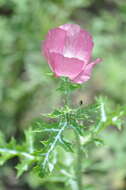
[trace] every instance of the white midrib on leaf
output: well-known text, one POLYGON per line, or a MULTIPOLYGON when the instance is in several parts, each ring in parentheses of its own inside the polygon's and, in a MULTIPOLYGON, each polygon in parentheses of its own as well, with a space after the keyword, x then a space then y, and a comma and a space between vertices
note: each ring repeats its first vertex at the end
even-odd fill
POLYGON ((59 131, 56 136, 53 142, 52 142, 50 147, 48 151, 45 155, 45 158, 42 164, 43 168, 45 168, 47 163, 49 159, 50 154, 53 150, 54 149, 56 144, 59 140, 61 135, 65 128, 67 124, 67 122, 64 122, 64 124, 60 130, 59 128, 59 131))
POLYGON ((33 161, 34 157, 34 156, 26 152, 22 152, 11 149, 5 148, 0 148, 0 153, 6 153, 14 155, 21 155, 29 159, 32 159, 33 161))

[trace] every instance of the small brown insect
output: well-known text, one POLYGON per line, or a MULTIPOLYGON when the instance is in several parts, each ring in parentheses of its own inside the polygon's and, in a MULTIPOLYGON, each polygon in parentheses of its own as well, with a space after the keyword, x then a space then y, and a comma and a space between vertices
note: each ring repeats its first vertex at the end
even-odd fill
POLYGON ((81 105, 83 105, 83 101, 81 99, 79 103, 81 105))

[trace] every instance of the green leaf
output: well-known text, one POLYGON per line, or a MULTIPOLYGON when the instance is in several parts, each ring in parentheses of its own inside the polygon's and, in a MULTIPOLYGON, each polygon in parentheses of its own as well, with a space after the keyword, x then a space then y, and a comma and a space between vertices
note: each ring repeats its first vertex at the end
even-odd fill
MULTIPOLYGON (((37 118, 37 120, 33 122, 31 126, 32 126, 32 132, 36 133, 47 132, 47 133, 50 132, 58 132, 57 125, 58 127, 58 123, 56 122, 54 123, 50 122, 46 122, 41 119, 38 120, 37 118)), ((47 113, 46 116, 48 115, 47 113)))
POLYGON ((74 125, 70 125, 71 128, 75 128, 73 129, 76 130, 77 133, 82 136, 84 135, 84 127, 80 125, 79 126, 76 122, 76 125, 74 122, 74 125))
POLYGON ((32 161, 28 159, 21 160, 21 164, 20 162, 16 167, 17 171, 17 178, 19 178, 23 173, 27 171, 32 162, 32 161))
POLYGON ((57 109, 58 110, 54 110, 52 113, 45 115, 51 118, 56 118, 60 117, 63 113, 62 111, 57 109))
POLYGON ((16 144, 16 140, 12 137, 9 143, 7 145, 6 143, 6 147, 9 149, 13 149, 16 150, 17 145, 16 144))
POLYGON ((68 152, 73 152, 72 144, 68 141, 63 139, 64 138, 60 138, 60 143, 63 148, 68 152))
POLYGON ((70 78, 64 77, 60 77, 61 82, 60 80, 60 86, 57 90, 65 93, 70 92, 76 89, 82 87, 80 86, 82 85, 73 83, 68 79, 70 78))
POLYGON ((46 170, 42 168, 42 164, 41 163, 37 163, 37 164, 33 169, 33 173, 37 174, 38 176, 42 178, 46 176, 47 174, 48 176, 49 171, 46 170))
POLYGON ((53 77, 54 75, 54 73, 50 72, 46 73, 44 73, 48 76, 53 77))
POLYGON ((57 134, 53 135, 49 141, 48 145, 46 145, 48 146, 44 148, 48 150, 43 152, 45 153, 45 156, 43 160, 42 166, 43 170, 49 171, 48 170, 49 166, 48 165, 50 161, 50 157, 55 150, 56 147, 59 142, 60 144, 60 140, 64 131, 67 126, 67 122, 60 122, 58 128, 60 129, 57 134))
POLYGON ((66 105, 64 107, 54 110, 53 112, 48 114, 46 114, 42 115, 53 119, 54 118, 58 118, 62 116, 66 116, 64 115, 68 114, 72 112, 72 109, 70 108, 66 105))
POLYGON ((29 153, 33 153, 34 151, 34 134, 31 128, 29 128, 29 129, 25 131, 25 140, 26 138, 25 144, 26 148, 29 153))
POLYGON ((102 139, 98 138, 93 138, 93 140, 92 140, 96 145, 97 146, 103 146, 104 145, 104 141, 102 139))
POLYGON ((0 165, 3 165, 7 160, 11 159, 14 155, 7 153, 3 153, 0 157, 0 165))

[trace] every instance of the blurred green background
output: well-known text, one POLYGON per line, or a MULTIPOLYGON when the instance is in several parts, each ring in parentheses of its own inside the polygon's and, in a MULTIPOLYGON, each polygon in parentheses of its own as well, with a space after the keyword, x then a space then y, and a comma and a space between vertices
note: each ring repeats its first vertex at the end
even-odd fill
MULTIPOLYGON (((85 84, 83 89, 79 90, 73 97, 73 104, 78 104, 80 100, 91 103, 96 95, 100 95, 107 96, 112 104, 116 106, 125 104, 126 90, 126 53, 126 0, 35 0, 0 0, 0 128, 6 135, 7 139, 14 135, 19 140, 22 136, 24 129, 28 127, 33 119, 37 117, 42 113, 49 112, 54 108, 62 103, 60 99, 60 95, 55 90, 57 86, 57 81, 45 74, 50 71, 46 62, 41 55, 41 43, 48 30, 59 25, 66 23, 76 23, 81 25, 81 27, 87 29, 93 35, 95 44, 93 54, 93 58, 101 57, 104 61, 94 69, 91 80, 85 84)), ((116 130, 108 130, 102 134, 106 144, 105 148, 99 148, 94 151, 89 164, 87 160, 87 165, 93 163, 94 168, 85 175, 85 180, 94 185, 97 190, 126 190, 126 130, 119 132, 116 130)), ((16 160, 15 158, 4 166, 0 168, 0 190, 52 190, 67 189, 59 179, 47 179, 43 180, 32 174, 26 173, 24 176, 17 180, 15 176, 15 170, 14 168, 16 160)), ((88 186, 89 190, 93 190, 93 186, 88 186)))

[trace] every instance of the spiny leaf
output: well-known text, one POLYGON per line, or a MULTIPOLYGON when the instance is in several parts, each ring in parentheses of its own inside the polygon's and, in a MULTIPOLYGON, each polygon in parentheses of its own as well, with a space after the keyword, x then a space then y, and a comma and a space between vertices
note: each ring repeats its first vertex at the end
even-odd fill
POLYGON ((57 162, 57 153, 58 152, 54 151, 51 159, 48 165, 50 173, 51 172, 53 171, 55 166, 57 162))
POLYGON ((61 110, 54 110, 52 113, 44 115, 49 117, 52 118, 57 118, 61 116, 63 114, 61 110))
POLYGON ((44 114, 44 116, 51 118, 58 118, 65 115, 70 113, 72 110, 72 109, 67 106, 64 106, 64 107, 54 110, 53 112, 48 114, 44 114))
POLYGON ((5 163, 5 162, 13 157, 17 156, 22 160, 20 164, 17 166, 18 172, 18 176, 20 176, 23 172, 24 171, 26 170, 26 163, 27 165, 29 164, 35 160, 34 156, 30 154, 34 151, 32 150, 31 152, 31 147, 33 144, 31 142, 31 137, 33 136, 28 136, 33 133, 31 133, 31 129, 30 129, 25 133, 26 135, 25 147, 27 147, 28 151, 29 152, 25 152, 24 147, 24 143, 20 145, 17 144, 15 139, 13 138, 12 137, 9 143, 4 143, 4 144, 3 148, 0 144, 0 163, 1 165, 5 163))
POLYGON ((103 146, 104 145, 104 141, 102 139, 98 138, 93 138, 92 142, 93 141, 97 146, 103 146))
POLYGON ((17 171, 17 175, 18 179, 25 171, 27 171, 32 162, 32 161, 28 159, 23 159, 25 160, 21 160, 21 161, 16 167, 17 171))
POLYGON ((17 143, 16 145, 16 140, 12 137, 9 143, 7 144, 6 145, 7 148, 12 149, 16 149, 17 143))
POLYGON ((70 127, 74 129, 74 131, 75 129, 77 133, 82 136, 84 135, 84 129, 83 131, 81 130, 85 128, 84 127, 76 123, 76 124, 75 126, 75 122, 74 125, 70 125, 70 127))
MULTIPOLYGON (((52 122, 54 123, 50 122, 46 122, 41 119, 34 121, 31 126, 32 126, 32 132, 36 133, 47 132, 54 132, 58 131, 57 126, 58 125, 57 122, 52 122)), ((46 115, 47 117, 47 114, 46 115)))
POLYGON ((98 124, 95 126, 94 132, 98 133, 104 129, 110 126, 114 126, 116 127, 120 130, 122 126, 123 122, 123 119, 122 118, 125 114, 124 110, 123 112, 123 107, 119 107, 116 111, 110 112, 106 112, 106 121, 102 121, 104 120, 100 117, 98 124))
POLYGON ((59 142, 63 132, 64 132, 65 129, 67 125, 67 122, 60 122, 59 126, 60 128, 59 132, 54 136, 53 135, 53 139, 51 143, 50 141, 46 154, 45 152, 45 158, 43 159, 42 168, 45 170, 48 165, 50 158, 50 156, 56 147, 58 142, 59 142))
POLYGON ((72 144, 66 140, 65 140, 62 138, 60 138, 60 142, 62 147, 67 151, 69 152, 73 152, 72 144))
POLYGON ((10 159, 14 156, 16 156, 8 153, 3 153, 0 157, 0 165, 3 165, 6 161, 10 159))
POLYGON ((61 82, 60 80, 60 86, 57 90, 62 92, 66 92, 66 93, 74 90, 81 87, 81 86, 82 85, 73 83, 68 79, 70 78, 64 77, 60 77, 61 82))
POLYGON ((26 139, 25 143, 27 150, 29 153, 33 153, 34 151, 34 134, 31 128, 29 128, 29 129, 25 131, 25 139, 26 139))

